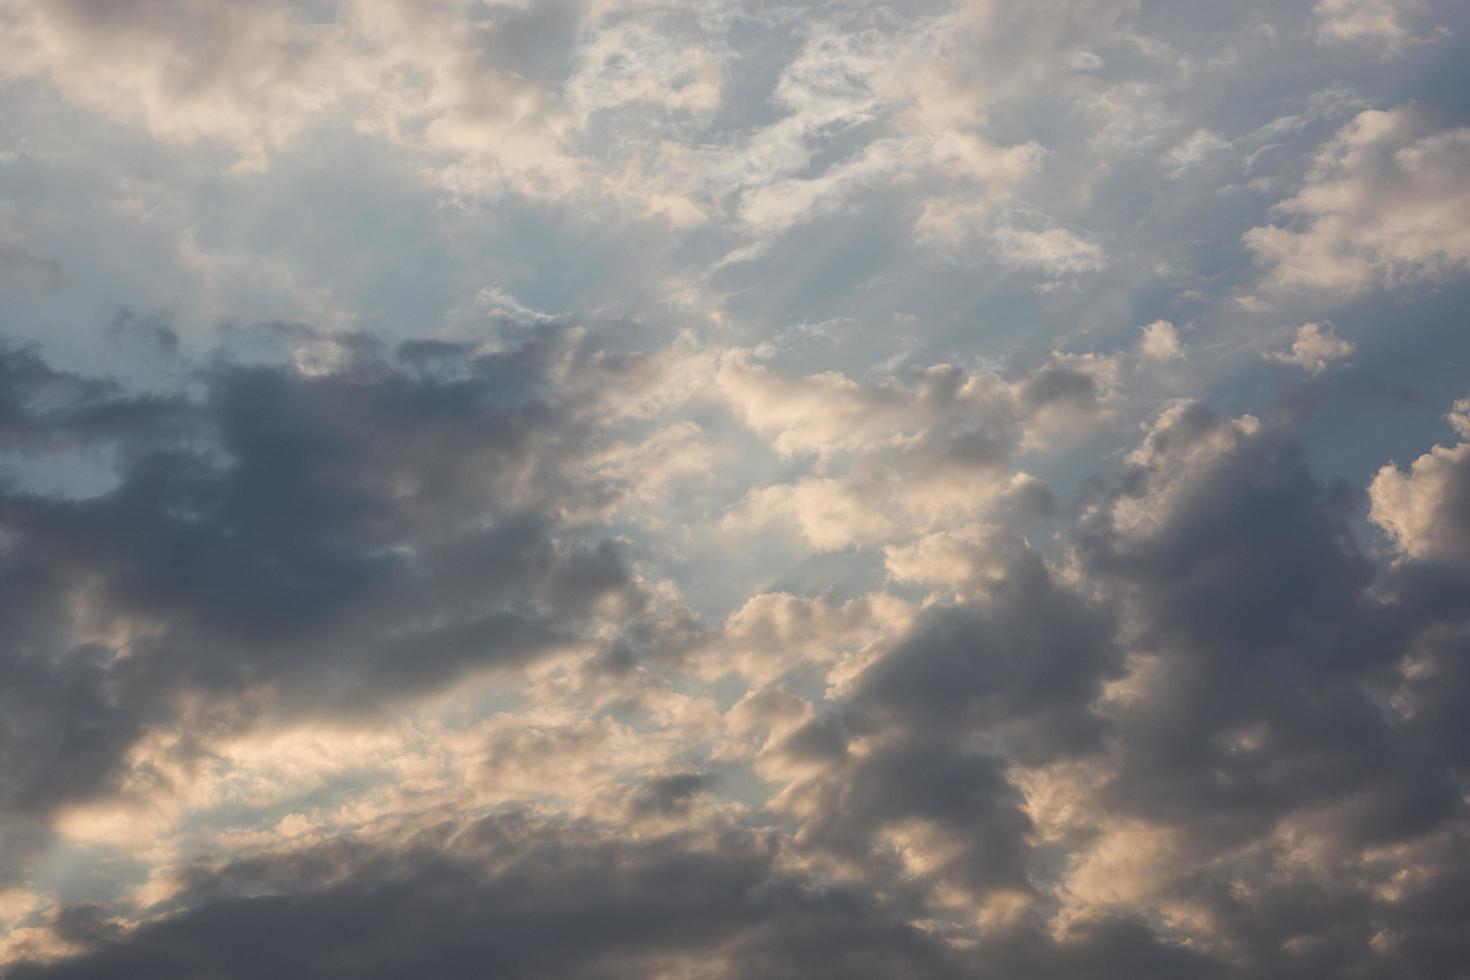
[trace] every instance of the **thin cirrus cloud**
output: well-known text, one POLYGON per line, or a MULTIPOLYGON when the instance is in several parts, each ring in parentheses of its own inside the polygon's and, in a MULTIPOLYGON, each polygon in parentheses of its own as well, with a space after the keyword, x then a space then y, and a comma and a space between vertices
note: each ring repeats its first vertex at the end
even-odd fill
POLYGON ((0 3, 0 394, 0 973, 7 977, 988 977, 1453 978, 1469 959, 1466 782, 1470 769, 1470 428, 1461 312, 1470 292, 1463 8, 1430 0, 1216 5, 1104 0, 820 4, 339 0, 0 3))

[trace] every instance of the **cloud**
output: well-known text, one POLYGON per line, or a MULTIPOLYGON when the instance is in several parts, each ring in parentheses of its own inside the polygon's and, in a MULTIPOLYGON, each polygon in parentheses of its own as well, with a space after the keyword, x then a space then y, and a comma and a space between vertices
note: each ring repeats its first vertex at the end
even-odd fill
POLYGON ((196 3, 182 10, 167 3, 147 2, 119 7, 69 0, 62 3, 22 3, 10 5, 0 33, 0 45, 6 53, 6 76, 44 75, 75 101, 109 115, 140 123, 160 138, 175 140, 218 139, 237 147, 246 166, 264 167, 269 152, 280 147, 337 96, 337 80, 330 68, 336 38, 332 29, 298 22, 287 7, 271 2, 241 6, 218 2, 196 3))
MULTIPOLYGON (((1146 907, 1237 962, 1242 976, 1333 970, 1360 961, 1379 915, 1397 915, 1382 883, 1398 866, 1376 861, 1377 849, 1430 849, 1461 820, 1451 770, 1436 753, 1421 754, 1417 735, 1379 714, 1372 685, 1435 619, 1410 598, 1403 607, 1373 597, 1377 571, 1346 530, 1355 497, 1314 479, 1285 433, 1256 421, 1228 423, 1194 407, 1175 407, 1160 418, 1132 458, 1139 471, 1116 490, 1096 537, 1084 545, 1091 578, 1121 590, 1121 617, 1134 624, 1124 677, 1111 683, 1099 707, 1109 727, 1108 763, 1082 770, 1052 767, 1051 798, 1078 797, 1066 809, 1101 834, 1073 853, 1068 887, 1080 915, 1100 906, 1146 907), (1334 908, 1333 924, 1276 920, 1266 910, 1291 908, 1306 889, 1334 908)), ((1377 953, 1389 973, 1410 967, 1384 948, 1377 953)), ((1053 833, 1075 839, 1062 823, 1053 833)))
POLYGON ((367 976, 1169 978, 1449 977, 1470 957, 1466 925, 1470 686, 1470 400, 1461 399, 1459 315, 1470 270, 1460 12, 1447 3, 1143 4, 1135 0, 786 5, 730 0, 139 2, 0 0, 0 292, 0 613, 0 972, 8 976, 367 976), (1450 428, 1437 446, 1420 409, 1444 403, 1450 428))
POLYGON ((27 455, 78 445, 111 445, 117 464, 116 485, 94 496, 68 499, 7 488, 0 497, 0 574, 6 581, 8 634, 0 664, 6 676, 4 808, 36 817, 98 796, 153 792, 131 753, 160 725, 178 731, 177 751, 291 717, 368 717, 384 705, 429 694, 478 671, 520 667, 544 657, 605 646, 592 627, 637 618, 652 601, 614 540, 578 535, 568 521, 619 495, 584 428, 590 422, 638 412, 638 400, 618 401, 627 380, 646 390, 637 356, 601 359, 575 330, 558 325, 534 331, 522 346, 481 353, 449 345, 450 361, 412 345, 387 356, 364 342, 333 341, 339 354, 301 367, 215 362, 203 370, 199 397, 132 395, 115 384, 56 371, 27 350, 11 351, 4 358, 6 447, 27 455), (564 372, 581 360, 575 383, 564 372))
POLYGON ((1166 173, 1176 178, 1183 176, 1188 171, 1205 165, 1212 158, 1229 149, 1230 144, 1216 133, 1202 129, 1195 132, 1168 152, 1164 160, 1166 173))
POLYGON ((1267 353, 1266 358, 1297 366, 1311 375, 1320 374, 1330 362, 1349 356, 1357 350, 1356 344, 1338 337, 1332 324, 1307 323, 1298 328, 1294 341, 1288 351, 1267 353))
POLYGON ((488 962, 504 977, 648 975, 671 971, 722 977, 932 975, 951 971, 952 954, 918 930, 893 920, 869 898, 851 889, 814 889, 776 868, 773 851, 758 838, 731 828, 627 842, 593 828, 558 826, 515 814, 458 825, 439 825, 397 842, 346 840, 299 851, 283 851, 189 872, 190 905, 97 944, 92 953, 51 965, 19 965, 9 974, 16 977, 133 976, 161 971, 299 977, 345 974, 387 978, 432 975, 449 978, 481 975, 488 962))
POLYGON ((753 596, 727 618, 723 629, 710 638, 708 645, 697 653, 699 671, 715 677, 736 673, 756 688, 777 681, 787 674, 815 665, 829 667, 845 655, 862 660, 868 652, 902 630, 912 615, 907 604, 883 592, 842 602, 822 597, 813 598, 783 593, 763 593, 753 596))
POLYGON ((17 293, 54 290, 63 283, 63 268, 57 260, 38 256, 22 246, 17 244, 0 242, 0 293, 17 293))
MULTIPOLYGON (((1045 153, 1035 141, 999 144, 984 133, 986 93, 973 90, 974 55, 944 39, 962 35, 1009 55, 1012 45, 997 43, 994 17, 970 9, 890 11, 874 29, 870 12, 839 5, 817 19, 784 10, 711 2, 681 16, 643 4, 566 2, 480 7, 451 0, 426 7, 394 0, 351 0, 318 8, 264 1, 245 8, 218 0, 193 4, 183 16, 156 2, 107 9, 80 0, 52 3, 12 3, 1 34, 9 78, 43 80, 75 105, 181 145, 212 144, 234 154, 236 173, 260 173, 325 129, 345 126, 407 152, 430 182, 460 201, 518 196, 545 202, 575 196, 602 215, 614 213, 690 231, 713 225, 736 233, 726 254, 730 262, 758 257, 779 238, 822 218, 865 207, 892 183, 910 185, 929 202, 913 232, 966 263, 987 258, 1057 276, 1100 269, 1102 253, 1084 232, 1062 227, 1020 193, 1045 153), (728 125, 760 107, 731 101, 726 74, 741 57, 747 29, 785 33, 782 61, 759 101, 773 107, 756 125, 728 125)), ((1052 56, 1050 29, 1026 23, 1027 41, 1052 56)))
POLYGON ((1385 52, 1391 54, 1400 52, 1405 46, 1443 36, 1444 28, 1439 28, 1426 37, 1416 36, 1410 24, 1428 12, 1428 5, 1422 0, 1321 0, 1312 8, 1317 25, 1317 38, 1321 44, 1352 43, 1371 45, 1382 45, 1385 52))
MULTIPOLYGON (((1386 468, 1365 495, 1316 478, 1287 428, 1179 402, 1155 418, 1117 470, 1097 482, 1061 547, 1042 552, 1012 526, 954 522, 891 543, 882 556, 892 584, 933 590, 923 597, 756 594, 713 627, 693 619, 588 522, 606 495, 628 503, 599 464, 608 432, 661 432, 694 403, 649 384, 685 391, 690 363, 663 350, 614 355, 557 322, 533 324, 520 344, 488 349, 435 340, 386 349, 364 337, 330 337, 342 354, 305 372, 288 362, 210 362, 196 392, 161 398, 60 371, 24 350, 9 353, 10 427, 27 453, 54 440, 105 441, 122 449, 116 487, 75 500, 8 491, 3 502, 9 636, 5 651, 7 813, 72 841, 125 842, 156 862, 148 885, 95 908, 31 904, 12 976, 221 971, 458 975, 492 957, 527 975, 761 975, 1086 976, 1089 967, 1248 978, 1338 971, 1364 959, 1387 975, 1454 960, 1460 802, 1458 623, 1467 601, 1454 550, 1454 451, 1432 450, 1407 473, 1386 468), (496 669, 510 683, 475 690, 513 699, 486 717, 402 716, 400 708, 496 669), (180 826, 234 799, 274 817, 192 833, 207 862, 170 837, 180 826), (1399 562, 1379 564, 1349 530, 1364 503, 1401 546, 1399 562), (154 825, 119 837, 112 805, 149 807, 154 825), (116 418, 108 428, 78 424, 102 405, 116 418)), ((1012 448, 1041 411, 1097 411, 1099 362, 1060 357, 1018 380, 946 370, 869 383, 818 375, 814 399, 792 377, 739 357, 698 361, 751 428, 791 458, 834 469, 975 422, 974 404, 1010 411, 1012 448)))
POLYGON ((1042 448, 1062 435, 1088 426, 1107 414, 1116 384, 1117 362, 1113 356, 1053 354, 1049 363, 1013 381, 991 372, 968 372, 948 363, 862 383, 834 372, 797 378, 772 369, 742 352, 730 353, 718 373, 721 389, 737 415, 781 456, 811 459, 814 475, 752 489, 725 520, 732 531, 781 522, 792 523, 815 551, 833 551, 858 543, 884 542, 923 532, 942 522, 974 518, 993 505, 1045 506, 1045 491, 1035 479, 1013 469, 1012 460, 1022 448, 1042 448))
POLYGON ((1459 178, 1470 158, 1470 129, 1460 127, 1436 128, 1426 110, 1408 104, 1387 110, 1364 110, 1319 150, 1305 185, 1294 195, 1274 207, 1294 224, 1259 226, 1247 232, 1243 241, 1267 270, 1266 285, 1274 289, 1304 288, 1353 291, 1373 286, 1400 286, 1443 279, 1470 268, 1470 200, 1459 178))
MULTIPOLYGON (((508 191, 540 197, 598 188, 613 175, 578 158, 570 144, 574 134, 600 111, 653 101, 706 113, 718 101, 717 62, 693 47, 674 60, 656 56, 660 35, 627 23, 600 32, 593 5, 557 2, 522 11, 516 4, 496 5, 477 19, 456 1, 421 6, 393 0, 356 0, 315 9, 268 1, 247 5, 208 0, 179 11, 167 3, 149 2, 119 7, 69 0, 61 4, 23 2, 10 5, 0 38, 10 78, 45 78, 71 102, 120 121, 137 124, 158 138, 186 144, 209 140, 236 153, 235 171, 261 172, 314 127, 342 121, 419 153, 436 182, 455 193, 495 197, 508 191), (593 72, 578 72, 577 41, 584 29, 591 39, 585 52, 593 72), (596 67, 610 64, 609 49, 618 49, 621 71, 598 74, 596 67)), ((650 187, 641 206, 678 215, 697 205, 678 203, 668 191, 650 187)))
POLYGON ((1179 339, 1177 330, 1173 324, 1165 320, 1157 320, 1142 328, 1143 336, 1139 344, 1141 352, 1145 358, 1159 363, 1184 358, 1183 347, 1179 339))
POLYGON ((1040 231, 1005 226, 995 233, 999 259, 1003 264, 1038 267, 1052 273, 1075 273, 1097 271, 1105 265, 1104 253, 1099 246, 1064 228, 1048 228, 1040 231))
POLYGON ((970 576, 956 603, 931 607, 899 646, 853 679, 853 700, 865 723, 893 724, 908 735, 929 731, 943 741, 966 732, 1003 746, 1006 759, 1044 759, 1087 749, 1100 731, 1090 706, 1100 683, 1116 667, 1107 613, 1073 592, 1031 547, 1013 533, 997 532, 975 550, 977 559, 989 563, 982 579, 970 576))
MULTIPOLYGON (((1445 559, 1462 561, 1470 558, 1470 507, 1470 443, 1460 442, 1453 446, 1436 446, 1416 459, 1405 472, 1390 463, 1378 471, 1369 488, 1371 519, 1387 532, 1405 556, 1415 559, 1445 559)), ((1463 399, 1449 418, 1463 436, 1463 399)))

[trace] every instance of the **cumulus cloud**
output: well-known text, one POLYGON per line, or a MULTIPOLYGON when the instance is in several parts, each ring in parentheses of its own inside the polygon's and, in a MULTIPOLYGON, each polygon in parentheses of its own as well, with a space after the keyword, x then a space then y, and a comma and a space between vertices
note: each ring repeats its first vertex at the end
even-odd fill
MULTIPOLYGON (((1455 628, 1467 600, 1453 572, 1456 448, 1380 474, 1367 493, 1372 515, 1400 543, 1401 560, 1378 565, 1349 530, 1364 497, 1316 477, 1287 429, 1179 402, 1159 415, 1049 555, 1006 524, 953 523, 897 539, 881 555, 890 582, 926 596, 755 594, 718 624, 701 623, 596 529, 605 497, 628 503, 597 461, 608 433, 642 425, 656 442, 670 414, 711 405, 649 388, 687 389, 689 363, 661 350, 614 356, 565 324, 546 323, 513 346, 485 349, 434 340, 385 349, 365 338, 335 337, 344 355, 315 365, 210 363, 196 393, 155 396, 58 370, 26 350, 6 355, 10 447, 29 455, 98 440, 119 448, 117 485, 78 500, 7 490, 3 513, 7 592, 5 808, 41 833, 161 850, 153 878, 126 901, 85 908, 32 903, 11 957, 14 976, 126 975, 139 970, 329 972, 350 961, 385 977, 471 970, 493 955, 530 975, 636 975, 675 969, 712 975, 1049 976, 1099 957, 1160 972, 1250 977, 1335 972, 1367 957, 1377 970, 1433 972, 1464 944, 1453 924, 1461 753, 1439 740, 1459 726, 1455 628), (169 843, 168 822, 240 794, 294 808, 259 829, 221 828, 207 837, 214 862, 169 843), (431 716, 383 727, 425 696, 499 670, 501 707, 484 719, 431 716), (123 828, 107 810, 152 801, 154 827, 123 828), (831 944, 864 922, 864 943, 831 944)), ((1017 380, 944 368, 867 385, 833 374, 803 381, 733 355, 697 362, 740 417, 780 455, 826 469, 927 443, 956 451, 982 409, 1002 413, 1012 453, 1040 411, 1097 411, 1099 362, 1063 357, 1017 380)))
MULTIPOLYGON (((334 337, 342 356, 312 365, 211 363, 199 394, 148 395, 58 370, 27 350, 6 355, 10 449, 32 455, 99 441, 118 447, 117 485, 79 500, 7 491, 4 518, 8 591, 6 811, 41 831, 94 841, 167 840, 167 822, 123 835, 107 809, 182 795, 175 814, 241 790, 297 801, 314 773, 394 769, 327 808, 303 803, 269 831, 217 833, 225 862, 207 866, 177 850, 131 905, 76 909, 32 905, 12 973, 41 976, 248 968, 254 927, 296 938, 272 947, 277 971, 311 973, 348 955, 331 937, 427 907, 422 934, 390 929, 370 960, 383 976, 462 968, 497 950, 529 971, 621 975, 676 967, 733 976, 806 972, 829 960, 841 975, 981 975, 1002 954, 1012 976, 1038 976, 1130 934, 1140 958, 1245 976, 1338 968, 1391 920, 1396 940, 1371 955, 1385 963, 1433 963, 1437 916, 1459 866, 1442 852, 1460 819, 1451 759, 1417 746, 1456 720, 1448 609, 1408 568, 1456 557, 1455 450, 1434 449, 1406 473, 1387 467, 1368 491, 1372 517, 1400 543, 1401 562, 1379 568, 1347 529, 1359 497, 1316 478, 1284 429, 1179 403, 1155 419, 1060 552, 1047 556, 1005 524, 946 524, 887 546, 882 558, 892 584, 933 590, 919 602, 879 591, 855 598, 756 594, 718 625, 700 624, 585 523, 613 496, 597 449, 618 426, 644 426, 654 443, 686 402, 648 387, 687 388, 689 365, 662 351, 612 356, 567 325, 548 323, 515 346, 482 350, 436 340, 385 350, 364 338, 334 337), (506 671, 516 706, 467 727, 448 718, 383 731, 377 718, 484 671, 506 671), (791 829, 757 832, 728 794, 743 771, 760 779, 759 806, 791 829), (831 961, 821 923, 871 921, 871 945, 831 961), (1325 896, 1335 923, 1268 922, 1304 888, 1325 896), (520 914, 577 934, 577 944, 543 943, 513 924, 520 914), (679 876, 689 931, 661 911, 665 874, 679 876), (733 706, 676 688, 693 682, 741 685, 733 706), (605 890, 621 895, 619 927, 595 925, 605 890), (1190 954, 1151 933, 1146 920, 1191 937, 1190 954), (366 735, 311 737, 291 733, 319 723, 366 735), (467 931, 451 905, 499 925, 467 931), (205 777, 191 758, 233 761, 205 777)), ((782 454, 828 469, 935 438, 982 406, 1008 420, 1010 453, 1037 412, 1064 403, 1097 410, 1096 361, 1062 358, 1017 381, 944 369, 872 384, 819 375, 813 399, 795 379, 731 354, 700 362, 744 421, 782 454)))
POLYGON ((1184 358, 1184 351, 1176 327, 1167 320, 1157 320, 1142 328, 1143 336, 1139 343, 1140 350, 1144 357, 1152 361, 1163 362, 1184 358))
MULTIPOLYGON (((1463 560, 1470 557, 1470 453, 1470 443, 1460 442, 1453 446, 1438 445, 1416 459, 1405 472, 1392 464, 1384 466, 1375 476, 1369 488, 1371 518, 1388 533, 1403 554, 1414 559, 1442 559, 1463 560)), ((1460 399, 1448 419, 1462 438, 1470 427, 1465 416, 1466 400, 1460 399)))
POLYGON ((1292 222, 1255 227, 1243 239, 1267 271, 1267 285, 1276 288, 1302 287, 1353 291, 1375 285, 1394 286, 1444 278, 1470 268, 1470 198, 1460 177, 1470 159, 1470 128, 1438 126, 1421 107, 1409 105, 1362 112, 1319 150, 1305 185, 1293 196, 1277 204, 1275 210, 1292 222))
MULTIPOLYGON (((1435 757, 1418 755, 1416 736, 1379 716, 1368 688, 1373 676, 1393 663, 1427 622, 1412 623, 1369 597, 1374 571, 1346 531, 1353 498, 1312 479, 1296 449, 1269 425, 1221 421, 1196 408, 1177 408, 1159 420, 1134 458, 1140 479, 1124 485, 1088 550, 1094 569, 1111 568, 1124 591, 1123 615, 1135 624, 1126 674, 1111 685, 1100 706, 1113 731, 1111 776, 1057 769, 1052 776, 1083 799, 1099 799, 1117 824, 1074 857, 1072 892, 1082 907, 1143 904, 1265 974, 1326 969, 1355 961, 1374 932, 1371 917, 1398 908, 1380 886, 1398 867, 1374 861, 1375 848, 1428 849, 1460 819, 1450 769, 1435 757), (1290 942, 1298 925, 1282 924, 1275 936, 1258 914, 1300 888, 1316 888, 1344 910, 1336 937, 1312 927, 1314 942, 1290 942), (1221 860, 1231 867, 1231 883, 1211 882, 1221 860), (1346 859, 1359 877, 1344 879, 1337 861, 1346 859), (1352 731, 1351 751, 1339 740, 1352 731), (1162 865, 1148 855, 1169 855, 1162 865)), ((1406 968, 1399 953, 1380 946, 1386 972, 1406 968)))
POLYGON ((1463 399, 1463 298, 1470 276, 1460 10, 1439 0, 1167 5, 1124 0, 785 5, 734 1, 0 2, 0 667, 0 972, 8 977, 309 976, 1116 978, 1451 978, 1470 957, 1466 782, 1470 775, 1470 400, 1463 399))
POLYGON ((1270 352, 1266 356, 1270 359, 1297 366, 1311 375, 1320 374, 1330 362, 1344 358, 1356 351, 1356 344, 1338 337, 1332 324, 1307 323, 1298 328, 1291 347, 1285 351, 1270 352))
POLYGON ((808 666, 828 667, 847 656, 861 660, 905 627, 912 615, 907 603, 881 592, 843 602, 824 597, 813 598, 785 593, 764 593, 752 597, 728 618, 722 631, 709 638, 709 647, 699 651, 699 670, 710 675, 736 674, 758 688, 808 666))
POLYGON ((717 377, 734 411, 780 455, 809 457, 816 472, 797 480, 757 488, 726 519, 736 530, 781 521, 792 522, 814 550, 823 551, 904 537, 943 521, 974 517, 995 505, 1045 506, 1046 488, 1011 465, 1019 449, 1039 446, 1093 424, 1107 413, 1116 385, 1116 357, 1054 354, 1048 364, 1014 381, 990 372, 967 373, 955 365, 941 365, 864 384, 834 372, 801 378, 782 374, 738 351, 725 359, 717 377))
POLYGON ((10 77, 43 74, 76 101, 105 113, 140 123, 164 139, 220 139, 240 149, 242 163, 256 167, 337 96, 335 74, 331 69, 333 30, 299 23, 286 6, 267 2, 247 7, 225 3, 194 3, 185 8, 153 2, 106 8, 86 2, 8 4, 0 37, 10 77))

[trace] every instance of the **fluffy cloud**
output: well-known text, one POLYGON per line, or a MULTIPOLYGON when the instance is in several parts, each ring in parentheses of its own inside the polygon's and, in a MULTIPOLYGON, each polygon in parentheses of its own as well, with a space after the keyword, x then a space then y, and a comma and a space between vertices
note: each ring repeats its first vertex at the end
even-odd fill
POLYGON ((1399 285, 1444 278, 1470 268, 1470 198, 1460 177, 1470 160, 1470 128, 1436 126, 1430 114, 1417 106, 1400 106, 1393 109, 1363 111, 1319 151, 1304 187, 1275 207, 1279 213, 1294 220, 1292 224, 1256 227, 1247 233, 1244 241, 1268 271, 1267 284, 1275 288, 1304 287, 1353 291, 1372 285, 1399 285))
POLYGON ((1307 323, 1298 328, 1291 347, 1283 352, 1272 352, 1267 355, 1269 359, 1295 365, 1312 375, 1320 374, 1331 361, 1342 359, 1350 355, 1357 349, 1354 343, 1338 337, 1332 324, 1307 323))
POLYGON ((825 551, 908 536, 941 522, 974 517, 991 506, 1046 507, 1050 500, 1044 485, 1011 467, 1019 449, 1041 446, 1067 432, 1086 428, 1106 413, 1116 385, 1117 359, 1092 355, 1055 355, 1047 365, 1015 381, 987 372, 967 373, 955 365, 938 365, 906 375, 863 384, 834 372, 801 378, 784 375, 738 352, 725 360, 718 375, 722 390, 738 415, 780 455, 810 457, 816 474, 755 490, 726 518, 733 530, 785 521, 795 525, 814 550, 825 551))
MULTIPOLYGON (((1391 464, 1380 469, 1370 485, 1371 518, 1390 535, 1402 553, 1412 559, 1470 559, 1470 443, 1461 442, 1449 447, 1438 445, 1415 460, 1406 472, 1391 464)), ((1460 400, 1450 418, 1458 433, 1465 435, 1464 400, 1460 400)))
POLYGON ((1183 348, 1176 327, 1167 320, 1158 320, 1142 328, 1143 336, 1139 343, 1141 353, 1149 360, 1161 362, 1184 358, 1183 348))
MULTIPOLYGON (((1269 425, 1227 423, 1192 407, 1164 415, 1134 458, 1140 474, 1117 497, 1085 560, 1122 589, 1124 623, 1132 623, 1128 673, 1109 687, 1100 707, 1111 728, 1110 765, 1052 774, 1078 801, 1069 808, 1101 807, 1108 816, 1087 818, 1101 833, 1075 855, 1067 886, 1080 908, 1143 905, 1236 962, 1253 964, 1242 975, 1304 975, 1374 958, 1392 976, 1443 941, 1431 914, 1419 923, 1426 932, 1395 947, 1376 938, 1380 916, 1399 920, 1399 899, 1389 885, 1402 866, 1377 854, 1432 852, 1457 831, 1462 814, 1451 768, 1438 753, 1421 754, 1418 732, 1379 713, 1373 688, 1413 646, 1415 633, 1433 624, 1406 594, 1403 608, 1373 598, 1375 571, 1346 530, 1353 498, 1312 479, 1296 449, 1269 425), (1331 922, 1272 921, 1265 909, 1287 907, 1306 889, 1337 910, 1331 922)), ((1434 872, 1414 890, 1427 896, 1458 878, 1458 866, 1434 872)))
MULTIPOLYGON (((662 105, 672 111, 708 112, 718 100, 717 60, 693 45, 672 60, 658 56, 658 25, 615 24, 599 32, 595 5, 557 2, 531 10, 495 4, 482 19, 470 16, 472 5, 451 1, 422 5, 389 0, 352 0, 312 8, 280 3, 193 2, 186 7, 150 2, 117 8, 70 0, 62 4, 9 3, 0 33, 9 77, 44 77, 72 101, 113 118, 140 124, 160 139, 185 142, 212 140, 238 153, 237 169, 262 170, 309 127, 341 118, 423 154, 439 183, 462 193, 496 195, 507 190, 536 195, 581 191, 615 175, 576 158, 570 139, 594 115, 616 106, 662 105), (593 35, 586 71, 579 72, 574 50, 583 21, 593 35), (638 51, 640 39, 645 56, 635 62, 620 54, 620 70, 609 72, 607 49, 638 51)), ((651 189, 642 205, 679 220, 693 206, 651 189)))
POLYGON ((331 67, 337 33, 325 26, 301 24, 286 5, 271 3, 240 5, 210 2, 186 5, 147 2, 119 7, 70 0, 60 3, 9 3, 0 22, 0 40, 9 76, 44 75, 74 100, 98 111, 146 126, 154 134, 170 140, 218 139, 237 147, 246 166, 264 166, 268 154, 301 130, 308 120, 337 97, 337 79, 331 67))
POLYGON ((907 603, 881 593, 841 602, 826 598, 811 598, 783 593, 767 593, 753 596, 727 619, 723 630, 711 638, 710 646, 698 652, 701 672, 717 676, 734 673, 758 688, 811 665, 827 666, 844 657, 866 660, 870 651, 903 630, 912 615, 907 603))

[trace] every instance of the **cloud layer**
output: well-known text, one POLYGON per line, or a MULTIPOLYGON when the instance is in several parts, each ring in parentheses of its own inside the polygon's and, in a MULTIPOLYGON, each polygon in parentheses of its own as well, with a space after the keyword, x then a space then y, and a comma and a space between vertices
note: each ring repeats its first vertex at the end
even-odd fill
POLYGON ((0 100, 15 123, 0 151, 0 890, 0 977, 432 977, 1447 978, 1469 961, 1470 419, 1462 313, 1470 284, 1470 106, 1463 98, 1465 11, 1431 1, 1213 5, 1094 0, 774 6, 739 2, 0 2, 0 100))

